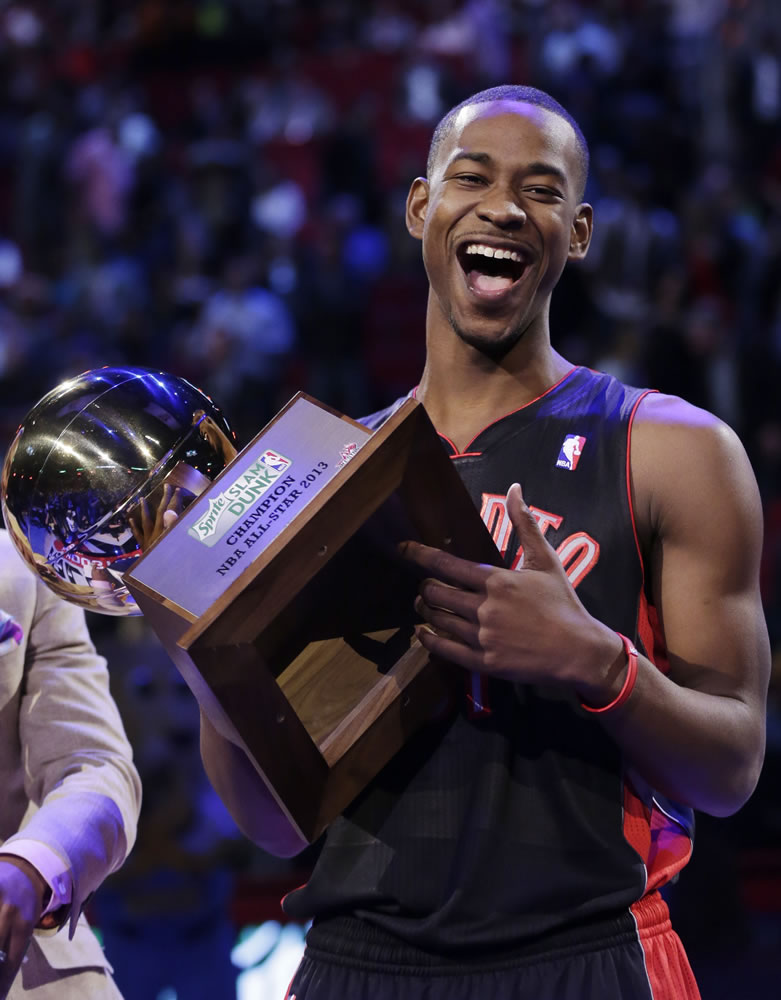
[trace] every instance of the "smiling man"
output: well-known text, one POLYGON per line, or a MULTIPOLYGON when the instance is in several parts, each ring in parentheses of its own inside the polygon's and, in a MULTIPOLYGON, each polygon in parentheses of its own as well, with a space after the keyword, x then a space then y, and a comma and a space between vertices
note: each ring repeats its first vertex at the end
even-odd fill
POLYGON ((568 259, 584 257, 591 235, 592 207, 581 203, 588 163, 587 145, 575 123, 548 97, 541 104, 524 102, 524 113, 520 113, 519 102, 501 98, 493 102, 465 103, 446 116, 435 132, 428 163, 428 178, 414 180, 408 201, 408 226, 412 234, 423 241, 423 257, 431 285, 427 322, 429 350, 443 326, 497 362, 528 332, 547 338, 549 298, 568 259))
MULTIPOLYGON (((738 438, 716 418, 680 400, 624 385, 607 375, 572 366, 550 346, 550 297, 566 264, 586 256, 592 230, 592 209, 582 201, 588 166, 587 144, 570 115, 547 95, 529 88, 507 87, 481 92, 451 111, 435 130, 427 174, 412 183, 407 205, 408 231, 421 242, 430 288, 426 318, 427 362, 416 390, 505 558, 505 568, 484 567, 410 541, 404 554, 421 575, 418 638, 432 654, 464 671, 464 698, 452 715, 415 736, 330 829, 308 884, 284 900, 289 915, 314 921, 289 1000, 486 1000, 667 1000, 698 997, 697 986, 658 890, 684 867, 692 850, 694 810, 730 815, 752 794, 762 764, 769 651, 758 587, 761 515, 755 480, 738 438)), ((282 854, 300 850, 237 747, 229 747, 204 721, 203 746, 207 769, 243 827, 259 843, 282 854)), ((366 421, 378 427, 398 403, 366 421)))

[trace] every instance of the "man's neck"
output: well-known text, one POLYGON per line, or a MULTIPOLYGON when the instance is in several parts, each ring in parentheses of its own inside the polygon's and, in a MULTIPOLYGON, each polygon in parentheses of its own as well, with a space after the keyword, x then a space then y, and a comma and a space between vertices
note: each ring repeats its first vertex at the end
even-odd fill
POLYGON ((480 431, 498 419, 538 398, 565 376, 573 366, 547 344, 545 351, 518 351, 513 359, 505 359, 497 363, 470 350, 457 353, 447 359, 430 351, 417 392, 417 397, 423 404, 436 429, 450 440, 460 451, 464 450, 480 431))

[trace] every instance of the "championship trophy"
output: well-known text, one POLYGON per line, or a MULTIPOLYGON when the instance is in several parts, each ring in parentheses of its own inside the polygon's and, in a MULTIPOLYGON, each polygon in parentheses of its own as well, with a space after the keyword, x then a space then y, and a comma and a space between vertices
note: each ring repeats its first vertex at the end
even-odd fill
POLYGON ((244 750, 295 830, 311 843, 419 728, 448 710, 454 687, 464 683, 460 669, 431 660, 414 635, 414 597, 420 582, 396 553, 399 542, 412 538, 482 563, 499 564, 499 554, 422 406, 407 398, 376 432, 300 392, 238 453, 228 420, 211 400, 183 379, 148 369, 108 368, 91 371, 54 389, 34 407, 18 431, 2 469, 2 501, 7 529, 25 559, 57 594, 90 610, 114 614, 144 614, 216 729, 244 750), (175 488, 183 502, 173 523, 148 543, 143 530, 175 488))

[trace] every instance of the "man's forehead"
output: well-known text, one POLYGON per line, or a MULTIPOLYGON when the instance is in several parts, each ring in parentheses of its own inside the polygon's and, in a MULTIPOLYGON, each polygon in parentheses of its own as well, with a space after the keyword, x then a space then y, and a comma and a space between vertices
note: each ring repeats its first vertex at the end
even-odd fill
POLYGON ((574 137, 572 126, 559 115, 537 104, 530 104, 526 101, 517 101, 505 99, 494 101, 486 101, 481 104, 469 104, 462 108, 456 116, 450 135, 456 142, 465 129, 482 119, 496 118, 501 115, 515 115, 537 126, 540 130, 555 136, 560 142, 574 137))
POLYGON ((468 105, 460 109, 455 118, 443 150, 446 159, 450 159, 451 153, 469 139, 469 135, 466 131, 470 126, 502 116, 512 115, 537 127, 540 134, 545 136, 546 144, 562 152, 573 151, 576 144, 576 137, 570 124, 565 119, 546 108, 531 103, 507 99, 468 105))
POLYGON ((504 98, 466 105, 457 113, 454 123, 454 130, 460 130, 477 119, 484 117, 492 117, 503 114, 518 114, 540 124, 546 121, 552 113, 543 107, 527 102, 504 98))

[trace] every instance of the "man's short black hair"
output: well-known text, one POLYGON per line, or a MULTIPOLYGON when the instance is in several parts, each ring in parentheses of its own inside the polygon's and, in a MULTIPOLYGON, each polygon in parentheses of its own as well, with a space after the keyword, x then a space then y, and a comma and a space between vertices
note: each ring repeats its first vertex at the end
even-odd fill
POLYGON ((543 108, 560 117, 570 125, 576 137, 578 149, 578 161, 581 174, 578 193, 578 198, 582 197, 588 176, 589 164, 589 151, 587 142, 578 124, 565 108, 546 92, 533 87, 522 85, 501 85, 484 90, 468 97, 445 114, 434 130, 427 160, 427 174, 431 175, 435 160, 443 143, 451 132, 457 115, 463 108, 495 101, 511 101, 527 103, 543 108))

